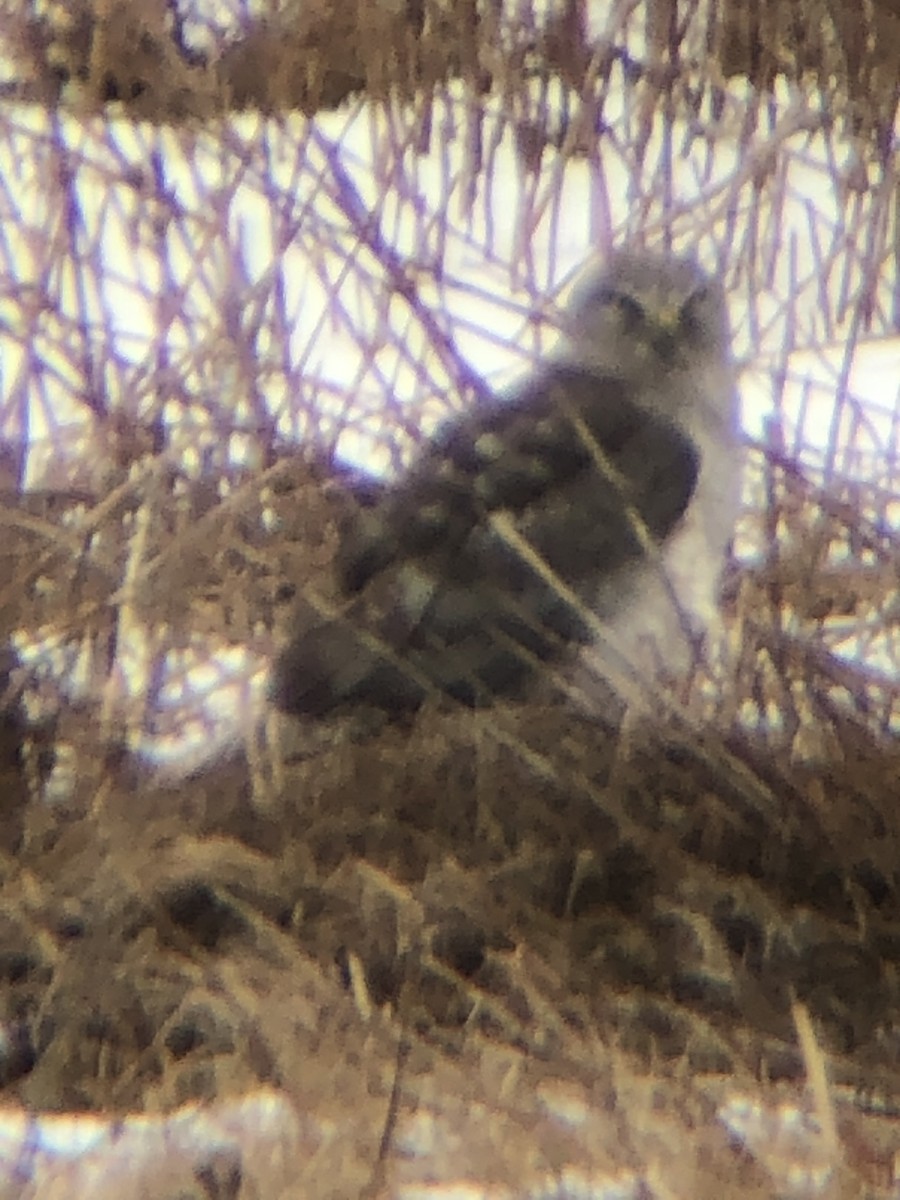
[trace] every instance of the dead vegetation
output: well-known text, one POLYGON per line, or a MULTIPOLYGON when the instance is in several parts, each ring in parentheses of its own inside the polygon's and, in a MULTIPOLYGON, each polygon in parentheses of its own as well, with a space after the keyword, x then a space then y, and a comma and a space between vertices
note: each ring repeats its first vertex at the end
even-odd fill
MULTIPOLYGON (((0 561, 4 702, 0 742, 0 1076, 5 1104, 35 1113, 168 1114, 195 1100, 212 1116, 215 1150, 187 1149, 172 1125, 148 1162, 126 1137, 92 1168, 49 1162, 34 1128, 4 1158, 0 1196, 395 1196, 461 1181, 477 1195, 745 1196, 889 1196, 896 1190, 900 909, 897 720, 897 447, 859 404, 849 370, 859 343, 896 331, 895 168, 885 151, 897 46, 887 5, 867 6, 851 32, 842 5, 810 1, 800 37, 783 4, 722 6, 705 72, 691 55, 699 6, 622 6, 622 21, 650 16, 647 56, 635 56, 612 26, 608 43, 592 43, 580 4, 563 4, 549 24, 512 22, 499 4, 296 6, 198 45, 172 5, 7 5, 5 35, 15 54, 17 96, 88 123, 90 112, 194 128, 130 161, 110 134, 76 144, 56 121, 37 134, 9 103, 1 130, 5 146, 30 146, 46 209, 3 210, 32 256, 25 266, 4 254, 5 354, 0 561), (431 395, 461 404, 481 385, 439 303, 467 282, 441 272, 454 235, 494 267, 500 254, 472 217, 494 186, 497 146, 512 126, 523 174, 523 229, 562 219, 540 176, 576 153, 597 168, 614 146, 636 181, 643 227, 714 241, 735 298, 750 298, 744 338, 784 417, 748 448, 748 504, 722 598, 728 634, 724 655, 618 722, 585 716, 562 697, 478 714, 433 706, 412 725, 362 730, 347 720, 309 731, 273 723, 248 677, 270 659, 296 592, 326 587, 348 479, 329 457, 343 430, 368 423, 375 445, 401 456, 431 395), (378 186, 411 211, 421 200, 409 151, 465 143, 454 206, 420 228, 416 255, 401 253, 371 216, 340 140, 310 124, 285 133, 288 115, 391 94, 378 186), (810 224, 812 279, 793 259, 788 286, 774 278, 798 235, 778 236, 795 136, 825 135, 843 215, 827 245, 810 224), (87 186, 133 216, 132 255, 149 249, 157 274, 127 297, 152 315, 146 348, 131 361, 120 352, 119 310, 88 299, 116 269, 104 258, 87 186), (695 139, 740 138, 735 172, 688 213, 652 167, 651 132, 695 116, 695 139), (214 661, 233 648, 249 653, 223 734, 190 695, 168 704, 165 655, 214 661), (786 416, 791 351, 831 342, 845 351, 832 389, 832 436, 786 416), (738 71, 762 89, 814 76, 829 93, 822 108, 796 106, 769 126, 763 99, 738 125, 720 89, 738 71), (328 313, 297 350, 282 258, 298 244, 321 277, 328 313), (272 266, 255 271, 231 213, 244 182, 265 200, 272 266), (166 162, 167 144, 192 159, 210 129, 226 168, 193 198, 166 162), (348 395, 316 348, 335 326, 351 336, 361 367, 348 395), (392 104, 463 83, 453 129, 392 104), (29 448, 25 410, 42 411, 61 384, 81 423, 54 424, 29 448), (237 107, 278 115, 284 143, 215 124, 237 107), (164 765, 164 746, 193 723, 207 751, 192 767, 164 765), (230 1107, 275 1093, 291 1116, 267 1134, 259 1111, 230 1107), (612 82, 625 87, 634 124, 620 129, 609 110, 612 82), (417 386, 407 408, 394 401, 401 365, 412 366, 417 386), (347 277, 373 310, 357 323, 343 287, 347 277), (811 329, 795 318, 810 291, 822 301, 811 329), (403 337, 384 336, 392 303, 408 320, 403 337), (170 245, 190 246, 194 271, 187 282, 170 245), (143 676, 136 687, 122 664, 137 643, 143 676), (57 659, 35 662, 26 647, 53 641, 57 659), (548 81, 569 86, 560 124, 548 81)), ((537 313, 540 277, 527 236, 506 282, 537 313)))

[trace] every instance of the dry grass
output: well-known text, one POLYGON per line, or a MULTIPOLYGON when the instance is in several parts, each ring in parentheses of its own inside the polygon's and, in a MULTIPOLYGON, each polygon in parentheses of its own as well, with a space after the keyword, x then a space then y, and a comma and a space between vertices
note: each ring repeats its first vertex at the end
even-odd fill
MULTIPOLYGON (((894 16, 874 2, 848 31, 841 5, 809 0, 800 38, 778 5, 725 5, 705 42, 706 5, 648 5, 620 5, 605 40, 593 41, 579 4, 564 5, 549 25, 512 23, 470 3, 388 10, 315 5, 223 30, 175 21, 167 4, 7 4, 2 15, 17 81, 0 116, 0 141, 33 171, 24 201, 14 172, 3 181, 2 328, 0 615, 6 650, 0 756, 0 1003, 4 1100, 34 1113, 132 1114, 123 1131, 79 1166, 49 1160, 36 1122, 3 1154, 0 1196, 408 1196, 414 1187, 469 1180, 473 1196, 889 1196, 895 1191, 900 925, 896 629, 898 468, 895 421, 877 422, 855 392, 858 351, 896 331, 896 166, 884 150, 896 109, 894 16), (713 251, 741 313, 738 347, 777 415, 748 448, 748 504, 722 598, 728 637, 721 657, 618 722, 585 717, 560 696, 476 714, 431 707, 412 725, 362 734, 349 720, 301 732, 269 719, 245 668, 224 734, 191 699, 166 707, 162 660, 176 650, 219 661, 229 646, 268 662, 296 591, 328 589, 337 518, 352 498, 329 454, 357 429, 397 463, 442 402, 464 404, 485 385, 464 349, 474 341, 459 298, 487 298, 457 265, 467 253, 494 277, 527 345, 563 269, 534 248, 566 223, 565 174, 587 164, 597 181, 590 236, 601 243, 611 232, 602 186, 614 158, 634 188, 630 230, 713 251), (295 118, 364 94, 377 107, 371 175, 330 125, 295 118), (788 218, 790 193, 816 142, 839 216, 788 218), (140 753, 193 724, 219 753, 187 773, 152 768, 140 753), (505 137, 519 156, 514 238, 490 222, 505 137), (144 280, 119 292, 100 230, 122 217, 144 280), (710 151, 700 204, 682 203, 678 164, 697 144, 710 151), (71 678, 29 668, 23 646, 52 637, 71 678), (322 348, 337 329, 358 367, 352 388, 338 381, 322 348), (320 322, 300 319, 317 298, 293 292, 299 255, 325 297, 320 322), (764 92, 739 100, 724 82, 745 69, 759 88, 781 88, 775 117, 764 92), (809 384, 798 418, 791 376, 819 373, 837 345, 832 381, 809 384), (205 1107, 184 1124, 133 1124, 195 1100, 205 1107), (424 162, 442 173, 447 206, 428 211, 424 162), (133 306, 147 325, 131 355, 120 319, 133 306), (649 13, 647 53, 637 56, 623 41, 649 13), (135 689, 121 663, 137 642, 145 676, 135 689), (714 167, 711 148, 729 140, 739 151, 727 172, 714 167), (212 1124, 217 1151, 198 1149, 185 1128, 212 1124), (120 139, 120 120, 142 119, 137 152, 120 139), (267 124, 233 120, 233 107, 275 114, 267 124), (57 420, 60 395, 78 419, 77 431, 57 420), (47 415, 47 433, 28 446, 36 412, 47 415), (245 247, 266 239, 263 270, 245 247)), ((896 383, 886 375, 884 409, 897 406, 896 383)))

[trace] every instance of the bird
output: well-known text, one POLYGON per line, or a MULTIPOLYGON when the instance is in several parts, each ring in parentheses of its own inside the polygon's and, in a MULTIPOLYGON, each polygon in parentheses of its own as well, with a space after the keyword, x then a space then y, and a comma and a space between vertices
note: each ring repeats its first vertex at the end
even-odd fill
POLYGON ((416 712, 431 695, 474 708, 529 697, 548 668, 559 669, 599 640, 629 660, 652 642, 664 671, 683 671, 716 614, 718 583, 739 506, 740 468, 737 394, 724 289, 693 257, 625 246, 584 276, 563 314, 561 346, 510 392, 487 395, 440 427, 397 480, 361 483, 352 515, 341 528, 334 565, 336 604, 301 600, 291 637, 276 659, 270 682, 270 697, 281 712, 315 719, 369 706, 392 718, 416 712))

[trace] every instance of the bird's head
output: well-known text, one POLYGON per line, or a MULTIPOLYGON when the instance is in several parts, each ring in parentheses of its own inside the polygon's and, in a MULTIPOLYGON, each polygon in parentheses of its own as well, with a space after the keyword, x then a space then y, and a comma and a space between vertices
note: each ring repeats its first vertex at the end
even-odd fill
POLYGON ((706 274, 692 259, 640 250, 620 250, 611 255, 601 270, 592 272, 576 286, 563 323, 573 357, 585 365, 617 376, 651 390, 668 376, 705 369, 722 370, 729 362, 729 333, 726 302, 722 286, 706 274))

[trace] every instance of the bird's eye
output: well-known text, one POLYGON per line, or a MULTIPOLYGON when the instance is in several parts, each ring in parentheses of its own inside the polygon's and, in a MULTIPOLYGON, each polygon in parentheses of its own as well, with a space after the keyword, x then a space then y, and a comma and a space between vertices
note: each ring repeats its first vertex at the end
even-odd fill
POLYGON ((645 312, 641 304, 628 294, 612 288, 605 288, 598 296, 598 303, 617 308, 624 329, 630 331, 638 328, 645 322, 645 312))
POLYGON ((692 337, 698 337, 702 334, 704 327, 703 313, 708 304, 709 298, 709 290, 702 286, 691 295, 682 307, 680 315, 680 324, 685 333, 692 337))
POLYGON ((622 293, 618 298, 618 305, 624 329, 629 332, 637 330, 645 324, 646 314, 642 305, 630 296, 622 293))

